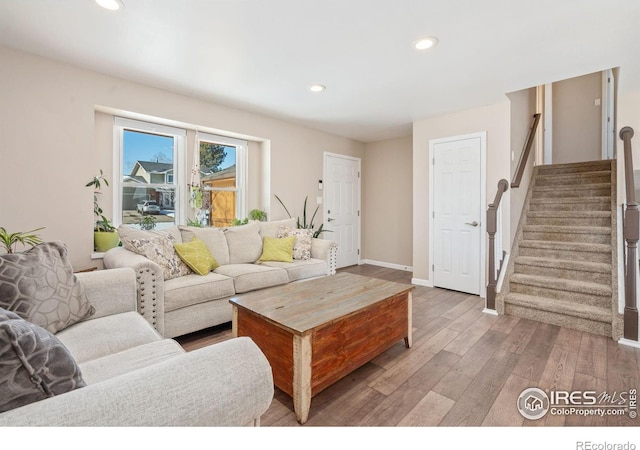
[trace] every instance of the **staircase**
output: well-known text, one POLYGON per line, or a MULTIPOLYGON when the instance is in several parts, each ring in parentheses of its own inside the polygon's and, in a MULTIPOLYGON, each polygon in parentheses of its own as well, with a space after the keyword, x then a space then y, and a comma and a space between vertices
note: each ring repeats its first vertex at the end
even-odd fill
POLYGON ((499 311, 511 315, 616 338, 621 329, 617 296, 616 203, 616 185, 615 160, 541 166, 535 167, 532 181, 528 193, 502 291, 497 299, 499 311))

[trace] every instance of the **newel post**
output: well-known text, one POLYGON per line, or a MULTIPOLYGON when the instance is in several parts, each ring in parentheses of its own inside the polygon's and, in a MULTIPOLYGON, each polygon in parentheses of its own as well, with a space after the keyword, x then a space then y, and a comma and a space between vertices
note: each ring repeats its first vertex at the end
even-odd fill
POLYGON ((488 236, 488 281, 486 289, 486 309, 495 311, 496 307, 495 303, 497 282, 496 271, 495 236, 497 229, 497 211, 499 207, 502 195, 508 188, 509 184, 507 180, 501 179, 498 183, 498 189, 493 203, 488 205, 486 220, 486 228, 488 236))
POLYGON ((626 244, 625 287, 624 332, 624 339, 638 341, 638 313, 636 295, 637 297, 637 285, 636 268, 638 264, 637 248, 640 237, 640 210, 635 198, 635 187, 633 181, 633 164, 631 146, 631 140, 635 131, 630 127, 625 127, 620 130, 620 137, 624 142, 625 172, 627 203, 623 221, 623 233, 626 244))

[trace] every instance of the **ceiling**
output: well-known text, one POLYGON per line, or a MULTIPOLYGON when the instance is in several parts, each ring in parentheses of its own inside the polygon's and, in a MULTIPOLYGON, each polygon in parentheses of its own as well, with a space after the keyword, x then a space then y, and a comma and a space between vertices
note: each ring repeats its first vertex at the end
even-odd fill
POLYGON ((410 135, 413 121, 453 111, 504 101, 506 93, 609 68, 621 67, 620 91, 640 89, 640 1, 632 0, 402 0, 123 0, 126 7, 114 13, 103 9, 90 0, 0 0, 0 44, 144 84, 283 119, 364 142, 410 135), (413 40, 431 34, 439 39, 439 46, 421 53, 411 47, 413 40), (307 88, 312 83, 326 84, 326 91, 312 94, 307 88))

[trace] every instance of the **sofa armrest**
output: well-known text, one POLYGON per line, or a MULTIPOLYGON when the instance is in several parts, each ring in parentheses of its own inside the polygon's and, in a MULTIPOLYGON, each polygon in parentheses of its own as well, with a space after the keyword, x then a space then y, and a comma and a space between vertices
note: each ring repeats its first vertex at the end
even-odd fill
POLYGON ((125 312, 136 311, 136 285, 135 272, 129 268, 121 268, 119 269, 94 271, 76 274, 77 279, 84 289, 88 299, 95 308, 97 312, 90 318, 92 319, 125 312))
POLYGON ((328 240, 316 238, 312 238, 311 256, 312 258, 321 259, 327 261, 329 269, 328 275, 333 275, 336 273, 337 259, 337 251, 338 247, 336 242, 328 240))
POLYGON ((164 278, 162 269, 159 265, 143 256, 130 251, 122 247, 116 247, 106 252, 103 258, 104 265, 107 269, 122 268, 124 267, 131 268, 135 271, 137 287, 136 291, 137 305, 137 309, 140 314, 155 327, 158 332, 164 336, 164 278))
POLYGON ((0 414, 0 426, 238 426, 259 424, 259 418, 269 407, 273 399, 274 391, 271 367, 262 352, 251 339, 246 337, 233 339, 177 356, 154 365, 0 414))

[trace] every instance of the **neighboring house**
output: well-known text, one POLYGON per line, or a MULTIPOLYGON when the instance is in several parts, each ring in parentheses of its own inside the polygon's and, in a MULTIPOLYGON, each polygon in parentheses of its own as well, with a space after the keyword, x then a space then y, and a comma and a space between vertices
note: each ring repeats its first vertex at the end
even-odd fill
POLYGON ((123 210, 136 210, 137 204, 147 200, 156 200, 162 209, 173 209, 175 192, 174 189, 157 187, 151 188, 144 185, 153 184, 173 184, 173 164, 168 163, 145 161, 136 161, 129 175, 123 177, 124 182, 130 182, 138 183, 141 187, 125 187, 123 191, 123 210))
POLYGON ((221 227, 230 226, 233 220, 236 216, 236 165, 233 165, 220 171, 201 176, 201 181, 204 187, 212 190, 209 191, 210 199, 209 207, 210 215, 210 222, 212 226, 221 227))

